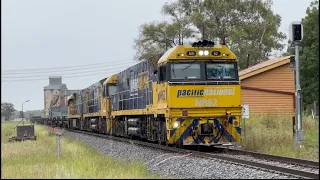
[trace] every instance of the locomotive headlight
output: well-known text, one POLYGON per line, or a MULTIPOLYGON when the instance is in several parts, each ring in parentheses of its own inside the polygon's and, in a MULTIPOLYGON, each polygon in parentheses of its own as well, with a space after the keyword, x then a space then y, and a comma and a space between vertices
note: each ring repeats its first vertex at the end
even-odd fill
POLYGON ((199 53, 200 56, 204 56, 202 55, 207 56, 209 55, 209 51, 207 50, 200 50, 199 53))
POLYGON ((179 124, 178 122, 174 122, 173 124, 173 128, 178 128, 179 124))

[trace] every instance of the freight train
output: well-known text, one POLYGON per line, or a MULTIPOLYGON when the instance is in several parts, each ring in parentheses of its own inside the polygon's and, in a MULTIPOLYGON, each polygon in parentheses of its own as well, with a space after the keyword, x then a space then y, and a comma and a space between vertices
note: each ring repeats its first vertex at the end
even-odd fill
MULTIPOLYGON (((139 139, 166 145, 181 146, 187 146, 194 145, 198 146, 233 145, 241 142, 241 130, 240 126, 242 113, 240 81, 238 75, 238 62, 234 53, 224 45, 216 45, 212 42, 204 40, 188 45, 179 45, 168 50, 165 54, 142 61, 130 67, 123 71, 101 80, 84 89, 76 91, 68 97, 67 103, 68 113, 67 117, 63 117, 60 125, 56 122, 55 124, 67 128, 88 131, 122 137, 139 139)), ((54 123, 46 120, 46 124, 54 123)))

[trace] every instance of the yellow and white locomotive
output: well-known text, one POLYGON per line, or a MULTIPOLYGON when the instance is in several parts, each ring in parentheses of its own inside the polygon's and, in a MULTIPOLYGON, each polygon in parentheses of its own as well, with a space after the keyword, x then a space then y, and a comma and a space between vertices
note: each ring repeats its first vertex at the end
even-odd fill
POLYGON ((76 103, 74 98, 77 94, 72 95, 69 100, 69 127, 99 132, 122 137, 134 137, 164 144, 177 145, 230 145, 241 142, 240 118, 242 114, 240 84, 238 73, 237 57, 224 45, 216 45, 212 42, 204 41, 188 45, 180 45, 170 49, 161 57, 142 61, 133 66, 106 79, 101 86, 97 85, 96 95, 90 95, 98 100, 89 98, 90 88, 81 91, 78 96, 83 96, 76 103), (96 102, 97 107, 93 113, 85 113, 79 110, 77 114, 74 108, 77 103, 79 107, 89 106, 88 101, 96 102))

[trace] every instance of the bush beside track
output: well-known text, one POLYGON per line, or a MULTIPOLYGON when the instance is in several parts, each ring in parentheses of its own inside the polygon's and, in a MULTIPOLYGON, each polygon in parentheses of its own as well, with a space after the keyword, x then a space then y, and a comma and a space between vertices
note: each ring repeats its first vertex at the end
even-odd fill
POLYGON ((92 148, 85 145, 79 142, 71 140, 70 138, 62 137, 61 142, 61 159, 58 161, 56 154, 56 136, 49 136, 49 130, 43 126, 35 125, 35 132, 38 137, 36 141, 28 141, 11 143, 7 142, 9 136, 14 136, 16 132, 15 131, 16 122, 5 122, 1 124, 1 164, 2 168, 1 178, 82 178, 156 178, 156 175, 148 175, 146 167, 141 162, 133 161, 129 162, 124 160, 123 161, 115 160, 100 154, 92 148))
MULTIPOLYGON (((304 147, 300 148, 294 147, 293 133, 292 124, 292 120, 290 116, 276 115, 270 115, 266 114, 268 115, 253 116, 249 119, 245 119, 246 133, 246 141, 244 141, 244 136, 242 145, 243 149, 263 153, 296 158, 315 161, 319 161, 319 120, 316 121, 311 118, 311 116, 303 116, 304 143, 304 147)), ((243 121, 242 123, 242 129, 243 131, 243 121)), ((242 131, 242 136, 245 134, 242 131)))

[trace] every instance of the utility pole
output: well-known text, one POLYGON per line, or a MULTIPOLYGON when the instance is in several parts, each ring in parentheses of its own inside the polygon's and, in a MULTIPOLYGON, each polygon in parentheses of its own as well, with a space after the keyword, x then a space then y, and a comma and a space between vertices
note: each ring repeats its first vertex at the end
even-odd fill
POLYGON ((23 104, 27 102, 29 102, 29 100, 26 100, 28 101, 24 101, 22 104, 22 107, 21 118, 24 118, 23 108, 23 104))
POLYGON ((302 141, 304 140, 303 136, 302 119, 302 102, 301 95, 300 76, 300 59, 299 55, 300 47, 300 42, 302 41, 303 37, 303 27, 300 21, 295 21, 290 24, 289 29, 289 38, 294 42, 295 46, 295 87, 296 103, 295 101, 296 107, 295 113, 296 115, 295 122, 296 126, 295 131, 294 138, 296 145, 302 145, 302 141))
POLYGON ((300 80, 300 60, 299 56, 300 42, 295 42, 295 79, 296 87, 295 85, 296 95, 296 124, 297 126, 295 134, 295 141, 297 144, 301 144, 301 141, 303 141, 303 137, 302 120, 302 111, 301 113, 302 107, 301 91, 300 80))

